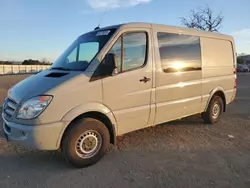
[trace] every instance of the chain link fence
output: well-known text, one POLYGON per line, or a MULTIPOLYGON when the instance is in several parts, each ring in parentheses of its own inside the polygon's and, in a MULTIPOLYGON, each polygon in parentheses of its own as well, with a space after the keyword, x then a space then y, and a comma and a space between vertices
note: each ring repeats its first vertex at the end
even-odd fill
POLYGON ((26 74, 40 72, 40 71, 48 69, 51 66, 49 65, 0 65, 0 75, 4 75, 19 74, 26 74))

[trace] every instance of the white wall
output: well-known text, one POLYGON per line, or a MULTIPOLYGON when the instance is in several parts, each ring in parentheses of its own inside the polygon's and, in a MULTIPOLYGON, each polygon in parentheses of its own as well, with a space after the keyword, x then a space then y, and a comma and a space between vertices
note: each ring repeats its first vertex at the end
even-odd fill
POLYGON ((0 75, 5 74, 15 74, 32 73, 37 72, 39 71, 48 69, 51 66, 49 65, 0 65, 0 75))

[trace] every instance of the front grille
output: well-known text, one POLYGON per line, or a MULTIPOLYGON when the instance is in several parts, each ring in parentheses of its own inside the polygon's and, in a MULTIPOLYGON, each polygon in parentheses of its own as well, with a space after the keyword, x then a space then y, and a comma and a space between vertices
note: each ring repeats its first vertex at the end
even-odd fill
POLYGON ((11 129, 5 122, 4 127, 4 129, 9 135, 11 131, 11 129))
POLYGON ((7 118, 11 118, 14 114, 17 107, 17 104, 13 99, 7 98, 4 103, 3 108, 3 112, 4 114, 7 118))

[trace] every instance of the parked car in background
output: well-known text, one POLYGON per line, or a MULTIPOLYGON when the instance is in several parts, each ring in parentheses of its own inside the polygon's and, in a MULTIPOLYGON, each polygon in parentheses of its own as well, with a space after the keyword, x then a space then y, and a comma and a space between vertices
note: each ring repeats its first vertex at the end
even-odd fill
POLYGON ((250 72, 250 64, 245 65, 248 67, 248 68, 250 72))
POLYGON ((249 72, 250 67, 246 65, 241 64, 237 64, 237 72, 249 72))

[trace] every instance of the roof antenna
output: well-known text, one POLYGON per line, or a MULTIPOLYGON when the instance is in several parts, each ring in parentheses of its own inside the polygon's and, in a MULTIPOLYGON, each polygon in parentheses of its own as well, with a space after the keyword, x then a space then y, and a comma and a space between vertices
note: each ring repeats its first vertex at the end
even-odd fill
POLYGON ((107 13, 107 11, 106 9, 101 19, 99 25, 93 30, 97 30, 100 29, 100 25, 101 25, 107 13))

